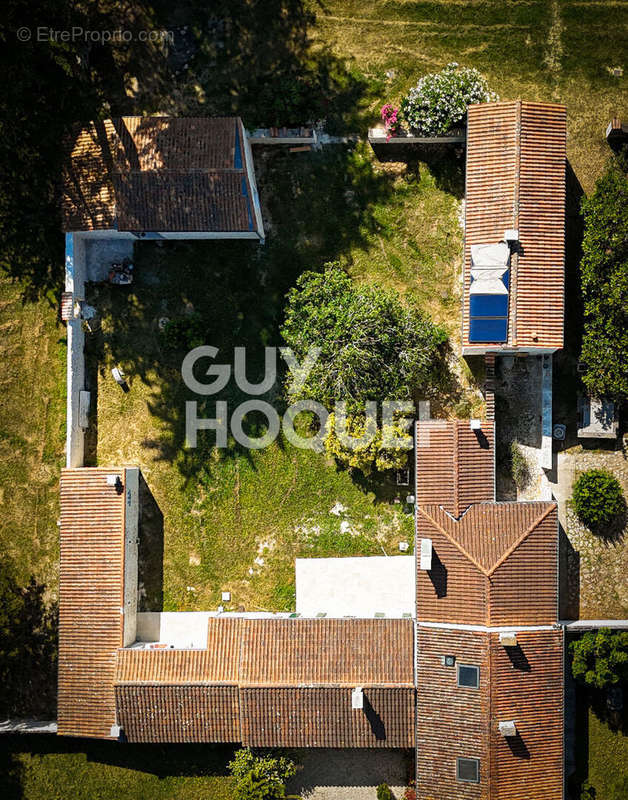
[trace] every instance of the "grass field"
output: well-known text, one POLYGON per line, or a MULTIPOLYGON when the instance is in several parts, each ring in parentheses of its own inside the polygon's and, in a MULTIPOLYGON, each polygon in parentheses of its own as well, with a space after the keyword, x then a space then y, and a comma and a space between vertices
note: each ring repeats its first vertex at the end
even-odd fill
POLYGON ((63 739, 48 735, 4 736, 0 757, 0 784, 7 800, 89 800, 107 800, 111 798, 165 800, 233 800, 233 779, 227 776, 227 764, 234 751, 228 746, 134 745, 84 740, 63 739))
POLYGON ((628 760, 628 736, 626 732, 627 713, 624 708, 621 727, 614 725, 604 718, 605 708, 604 699, 594 701, 582 687, 578 687, 576 693, 576 712, 575 773, 568 781, 568 788, 577 795, 577 788, 587 779, 595 792, 594 796, 595 800, 622 800, 628 795, 628 774, 626 767, 628 760))
MULTIPOLYGON (((180 374, 181 352, 169 352, 158 332, 159 317, 178 318, 191 311, 202 316, 207 341, 220 348, 219 361, 230 362, 234 346, 245 345, 255 371, 267 345, 279 344, 277 329, 286 292, 302 269, 321 266, 328 259, 339 259, 366 281, 382 276, 389 285, 403 283, 412 272, 412 292, 428 292, 439 264, 444 272, 448 252, 453 253, 460 243, 439 222, 414 236, 421 214, 404 211, 438 203, 445 216, 457 207, 427 176, 411 180, 376 169, 361 147, 357 152, 342 149, 300 160, 278 153, 261 157, 265 202, 271 207, 272 233, 265 248, 247 243, 168 245, 143 244, 137 251, 137 282, 130 288, 95 287, 92 300, 103 312, 102 331, 89 343, 98 396, 97 436, 91 458, 99 464, 139 463, 164 517, 164 608, 171 610, 216 607, 222 589, 232 591, 232 608, 279 610, 294 608, 294 557, 303 556, 395 554, 400 540, 412 541, 412 515, 404 500, 409 490, 386 481, 360 482, 320 454, 297 449, 282 438, 267 450, 213 449, 208 433, 200 433, 198 451, 183 448, 185 391, 180 374), (130 391, 124 394, 111 378, 110 369, 116 363, 129 375, 130 391), (345 200, 348 175, 353 175, 351 204, 345 200), (315 193, 311 201, 305 194, 306 185, 315 193)), ((431 299, 441 320, 448 320, 456 293, 452 285, 431 299)), ((220 397, 233 405, 241 399, 231 386, 220 397)), ((281 410, 280 386, 266 398, 281 410)), ((211 402, 203 416, 213 416, 211 402)))
POLYGON ((4 560, 10 563, 18 582, 25 584, 33 574, 37 580, 48 585, 50 599, 55 599, 57 588, 58 532, 56 522, 58 515, 58 479, 63 456, 65 413, 65 330, 57 321, 56 309, 46 298, 36 303, 22 302, 20 286, 0 276, 0 357, 2 364, 0 399, 0 549, 4 560))

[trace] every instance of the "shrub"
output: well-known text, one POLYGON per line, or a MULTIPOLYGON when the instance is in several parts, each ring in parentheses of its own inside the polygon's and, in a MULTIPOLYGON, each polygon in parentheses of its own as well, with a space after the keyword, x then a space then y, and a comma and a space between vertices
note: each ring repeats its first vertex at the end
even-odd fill
POLYGON ((288 293, 282 336, 301 364, 312 347, 320 348, 318 359, 302 384, 291 383, 286 387, 290 402, 305 399, 315 400, 330 410, 336 401, 346 401, 349 414, 363 410, 363 402, 370 400, 411 400, 416 390, 428 388, 435 383, 440 365, 440 348, 447 340, 445 330, 435 325, 414 306, 403 305, 397 294, 378 287, 355 285, 337 263, 327 264, 324 273, 307 272, 300 276, 296 287, 288 293))
POLYGON ((400 424, 379 428, 363 415, 347 416, 346 425, 347 434, 358 439, 368 431, 372 437, 371 441, 354 449, 347 446, 339 439, 335 429, 336 415, 332 412, 328 418, 326 429, 325 451, 347 466, 361 471, 368 476, 374 469, 381 471, 404 468, 407 464, 409 449, 385 446, 383 442, 387 435, 397 438, 409 435, 400 424))
POLYGON ((296 766, 291 760, 282 756, 274 757, 269 755, 255 756, 250 749, 244 748, 236 752, 234 759, 228 765, 231 773, 236 779, 236 800, 282 800, 285 796, 285 784, 288 779, 296 774, 296 766))
POLYGON ((628 398, 628 305, 625 300, 628 295, 628 179, 625 168, 618 158, 613 158, 606 172, 597 183, 595 193, 583 200, 584 232, 580 269, 584 311, 584 327, 581 358, 586 367, 582 377, 584 384, 593 396, 608 397, 620 402, 628 398))
POLYGON ((588 780, 585 780, 580 787, 580 791, 579 800, 595 800, 596 796, 596 792, 594 788, 588 780))
POLYGON ((378 785, 376 794, 377 800, 395 800, 394 796, 391 789, 387 783, 382 783, 378 785))
POLYGON ((609 471, 598 469, 591 469, 581 474, 574 483, 572 499, 574 509, 579 519, 590 529, 595 530, 612 522, 622 511, 625 503, 621 487, 617 479, 609 471))
POLYGON ((511 472, 514 482, 518 489, 523 490, 528 484, 530 480, 529 465, 517 441, 511 443, 511 472))
POLYGON ((587 632, 569 646, 573 655, 572 666, 572 673, 575 679, 594 689, 606 689, 628 681, 628 631, 613 632, 608 628, 602 628, 596 632, 587 632))
POLYGON ((420 79, 416 86, 411 88, 401 104, 401 109, 404 119, 412 130, 419 135, 432 136, 444 134, 466 121, 467 105, 498 100, 497 96, 489 90, 486 80, 476 69, 459 67, 456 62, 448 64, 440 73, 429 74, 420 79))
POLYGON ((161 334, 165 346, 173 350, 190 350, 205 343, 205 327, 201 315, 194 313, 182 317, 171 320, 166 324, 161 334))

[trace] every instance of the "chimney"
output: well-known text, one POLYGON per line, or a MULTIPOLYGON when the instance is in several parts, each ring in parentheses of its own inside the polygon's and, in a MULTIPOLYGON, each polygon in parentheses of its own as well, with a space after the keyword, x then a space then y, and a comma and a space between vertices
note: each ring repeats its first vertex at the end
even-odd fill
POLYGON ((351 698, 352 704, 352 709, 357 710, 363 709, 364 705, 364 696, 362 687, 357 687, 352 690, 352 694, 351 698))

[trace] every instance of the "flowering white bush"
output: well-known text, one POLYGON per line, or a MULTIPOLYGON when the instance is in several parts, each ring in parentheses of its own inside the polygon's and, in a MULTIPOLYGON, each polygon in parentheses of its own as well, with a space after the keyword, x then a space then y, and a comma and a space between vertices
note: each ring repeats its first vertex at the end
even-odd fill
POLYGON ((404 119, 411 130, 419 135, 432 136, 444 134, 464 122, 468 105, 478 103, 495 101, 499 99, 496 94, 489 90, 486 80, 475 68, 460 68, 456 62, 448 64, 440 73, 429 74, 420 79, 417 85, 411 89, 401 103, 401 111, 404 119))

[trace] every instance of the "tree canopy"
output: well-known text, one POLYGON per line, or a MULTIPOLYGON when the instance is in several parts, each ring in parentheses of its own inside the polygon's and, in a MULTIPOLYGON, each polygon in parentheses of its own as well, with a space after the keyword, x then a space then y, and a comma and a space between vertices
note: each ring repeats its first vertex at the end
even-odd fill
POLYGON ((584 331, 581 357, 586 367, 583 377, 584 384, 593 396, 609 396, 619 402, 628 398, 628 178, 626 174, 626 156, 612 158, 607 171, 598 182, 592 196, 583 200, 584 229, 583 252, 581 263, 581 278, 584 307, 584 331))
POLYGON ((285 782, 296 774, 296 766, 291 760, 283 756, 276 757, 269 755, 256 756, 249 748, 244 748, 237 751, 234 758, 229 764, 229 768, 232 774, 236 779, 236 797, 240 800, 282 800, 285 796, 285 782))
POLYGON ((593 631, 585 633, 576 641, 571 644, 571 649, 573 656, 572 669, 573 677, 594 689, 606 689, 628 681, 628 631, 613 632, 608 628, 602 628, 598 631, 593 631))
POLYGON ((355 284, 337 263, 329 263, 322 273, 306 272, 298 279, 296 287, 288 294, 285 318, 281 333, 299 361, 303 361, 312 347, 320 348, 319 358, 301 387, 288 386, 288 395, 291 402, 302 399, 316 400, 330 410, 336 401, 346 401, 348 412, 362 411, 364 401, 411 400, 417 392, 427 393, 434 385, 440 364, 439 349, 447 340, 445 331, 431 322, 414 306, 402 304, 397 294, 378 287, 355 284))

